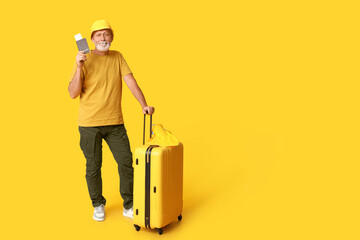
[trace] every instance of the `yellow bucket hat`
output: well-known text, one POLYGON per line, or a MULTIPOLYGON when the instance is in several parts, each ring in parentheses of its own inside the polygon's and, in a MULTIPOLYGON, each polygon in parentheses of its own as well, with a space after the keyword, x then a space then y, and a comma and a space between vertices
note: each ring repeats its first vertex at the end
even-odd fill
POLYGON ((112 33, 112 36, 114 36, 113 31, 108 21, 106 20, 98 20, 94 22, 91 28, 91 39, 93 35, 93 32, 104 29, 110 29, 112 33))

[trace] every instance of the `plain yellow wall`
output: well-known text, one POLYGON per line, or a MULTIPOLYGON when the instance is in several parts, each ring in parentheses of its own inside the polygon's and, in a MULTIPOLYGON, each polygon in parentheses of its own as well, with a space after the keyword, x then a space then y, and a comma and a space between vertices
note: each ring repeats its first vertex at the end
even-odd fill
MULTIPOLYGON (((181 223, 175 222, 165 229, 162 238, 177 239, 192 239, 196 237, 235 239, 359 239, 359 84, 359 6, 358 1, 109 1, 66 1, 56 3, 47 1, 8 1, 1 6, 1 86, 0 90, 1 114, 1 173, 0 222, 2 239, 147 239, 160 238, 156 232, 144 230, 136 233, 130 221, 122 217, 122 200, 119 195, 116 164, 105 142, 103 169, 104 194, 108 201, 106 221, 99 223, 92 220, 92 209, 85 182, 85 160, 79 146, 79 135, 77 123, 78 99, 72 101, 67 91, 70 73, 77 51, 74 35, 80 32, 94 49, 90 39, 90 28, 94 20, 107 19, 114 29, 115 37, 111 48, 123 53, 149 104, 156 108, 153 123, 160 123, 184 143, 184 217, 181 223)), ((132 150, 142 144, 142 115, 140 105, 125 86, 123 92, 123 110, 132 150)))

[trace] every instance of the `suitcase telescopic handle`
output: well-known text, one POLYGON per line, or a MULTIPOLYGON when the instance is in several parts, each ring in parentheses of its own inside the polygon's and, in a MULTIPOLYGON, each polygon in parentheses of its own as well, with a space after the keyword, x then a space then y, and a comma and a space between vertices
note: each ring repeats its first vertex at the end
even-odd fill
MULTIPOLYGON (((145 128, 146 118, 146 114, 144 114, 144 118, 143 133, 143 145, 145 145, 145 128)), ((152 128, 151 130, 152 126, 152 115, 150 115, 150 137, 151 139, 152 128)))

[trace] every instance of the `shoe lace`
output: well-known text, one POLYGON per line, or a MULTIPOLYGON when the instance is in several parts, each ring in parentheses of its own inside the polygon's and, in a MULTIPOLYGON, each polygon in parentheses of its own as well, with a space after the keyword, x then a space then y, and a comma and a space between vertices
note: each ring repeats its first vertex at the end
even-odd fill
POLYGON ((101 212, 102 211, 102 207, 104 206, 101 205, 96 207, 95 208, 96 213, 97 212, 101 212))
POLYGON ((133 207, 131 207, 131 208, 126 210, 125 208, 124 211, 125 209, 125 213, 129 213, 129 212, 133 211, 133 207))

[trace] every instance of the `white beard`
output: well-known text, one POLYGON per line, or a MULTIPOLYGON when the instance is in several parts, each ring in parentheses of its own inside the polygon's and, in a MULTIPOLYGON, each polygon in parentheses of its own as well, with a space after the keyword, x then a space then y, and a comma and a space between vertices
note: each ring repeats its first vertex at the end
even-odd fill
POLYGON ((103 52, 108 51, 110 47, 111 43, 106 41, 99 41, 96 45, 96 49, 103 52))

